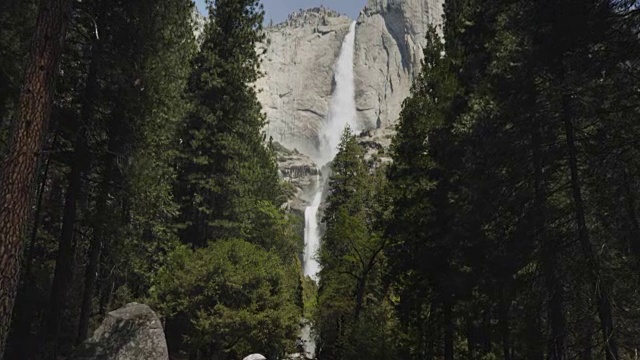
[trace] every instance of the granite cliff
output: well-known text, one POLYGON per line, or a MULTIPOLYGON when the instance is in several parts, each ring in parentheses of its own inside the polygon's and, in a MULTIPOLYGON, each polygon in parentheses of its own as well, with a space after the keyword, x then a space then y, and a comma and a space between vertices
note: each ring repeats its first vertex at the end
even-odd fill
MULTIPOLYGON (((265 28, 266 40, 259 48, 264 54, 262 69, 264 76, 256 85, 260 89, 259 98, 269 121, 266 132, 286 147, 310 155, 313 159, 318 140, 318 132, 327 115, 331 95, 335 86, 333 66, 339 53, 342 42, 353 20, 326 8, 315 8, 292 13, 285 22, 265 28)), ((431 25, 439 25, 442 17, 442 0, 370 0, 357 18, 354 61, 356 99, 359 127, 378 137, 388 138, 401 109, 402 102, 409 94, 412 81, 420 68, 427 29, 431 25)))
POLYGON ((258 81, 257 86, 262 91, 258 95, 269 122, 266 132, 277 141, 289 148, 296 148, 305 154, 312 155, 317 144, 317 134, 328 111, 333 87, 333 65, 339 53, 343 39, 346 35, 352 20, 345 16, 324 8, 315 8, 291 14, 288 20, 280 24, 266 28, 266 43, 260 47, 266 48, 262 64, 263 77, 258 81))

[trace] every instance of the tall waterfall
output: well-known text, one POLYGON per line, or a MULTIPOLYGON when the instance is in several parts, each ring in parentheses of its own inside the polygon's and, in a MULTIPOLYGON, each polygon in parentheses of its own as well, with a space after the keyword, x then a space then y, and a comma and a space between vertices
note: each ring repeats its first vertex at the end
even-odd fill
MULTIPOLYGON (((334 66, 335 88, 331 99, 329 113, 326 120, 319 133, 319 144, 314 161, 322 167, 332 160, 337 153, 341 135, 346 125, 349 125, 352 130, 356 130, 356 118, 355 91, 353 65, 355 30, 356 22, 352 22, 348 33, 343 42, 339 56, 334 66)), ((305 242, 304 257, 304 274, 309 276, 317 282, 320 266, 316 258, 320 245, 321 237, 319 223, 318 212, 322 199, 322 194, 326 180, 317 175, 311 204, 305 210, 305 225, 304 238, 305 242)), ((304 350, 306 358, 314 358, 315 352, 315 342, 312 336, 311 324, 307 323, 300 334, 304 344, 304 350)))
POLYGON ((319 165, 324 165, 333 159, 337 153, 341 135, 347 124, 354 131, 356 127, 356 116, 355 89, 353 65, 356 22, 352 22, 348 33, 343 42, 339 56, 334 66, 334 77, 336 85, 331 99, 327 121, 321 129, 319 135, 319 144, 318 155, 319 165))
MULTIPOLYGON (((349 125, 352 130, 356 130, 356 118, 355 89, 353 67, 355 31, 356 21, 350 25, 349 31, 343 42, 339 56, 334 66, 335 88, 330 103, 329 113, 326 120, 319 133, 319 144, 317 156, 314 160, 322 167, 333 159, 337 153, 341 135, 346 125, 349 125)), ((322 198, 322 193, 325 179, 316 181, 312 204, 305 209, 305 235, 304 273, 317 281, 317 276, 320 269, 316 256, 320 246, 320 239, 318 211, 322 198)))

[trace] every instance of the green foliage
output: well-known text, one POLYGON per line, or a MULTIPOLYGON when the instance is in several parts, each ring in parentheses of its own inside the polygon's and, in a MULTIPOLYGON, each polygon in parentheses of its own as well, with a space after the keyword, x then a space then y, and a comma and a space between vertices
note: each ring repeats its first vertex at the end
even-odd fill
MULTIPOLYGON (((314 322, 320 359, 503 359, 634 358, 640 332, 638 296, 640 253, 640 181, 638 59, 640 55, 638 1, 526 1, 446 0, 443 34, 431 29, 427 34, 423 65, 404 104, 390 152, 393 162, 388 169, 378 168, 377 156, 368 164, 357 138, 345 130, 331 170, 323 219, 320 284, 301 274, 303 219, 300 213, 285 214, 279 207, 296 192, 292 185, 279 183, 275 154, 294 154, 263 135, 264 119, 254 83, 261 76, 256 44, 263 40, 263 10, 258 0, 212 0, 200 48, 193 38, 190 0, 88 0, 76 2, 63 54, 54 112, 38 185, 34 229, 28 240, 19 294, 6 355, 9 360, 67 354, 108 311, 133 299, 149 300, 167 319, 167 335, 172 356, 184 351, 194 359, 235 359, 256 351, 277 359, 292 351, 301 315, 314 322), (40 353, 42 336, 48 332, 54 344, 40 353), (50 300, 51 292, 64 294, 62 306, 50 300), (60 315, 53 327, 45 326, 54 313, 60 315), (56 269, 71 269, 62 278, 56 269)), ((10 127, 34 20, 35 1, 6 0, 0 4, 0 154, 10 127)))
POLYGON ((261 201, 269 201, 275 204, 283 193, 278 184, 277 167, 272 149, 266 146, 262 129, 265 124, 265 118, 257 98, 254 83, 259 75, 259 57, 254 46, 264 38, 261 31, 263 11, 257 0, 221 0, 210 6, 210 18, 205 28, 201 49, 193 61, 188 94, 193 104, 181 131, 182 148, 180 153, 177 192, 181 206, 181 220, 186 226, 180 235, 183 241, 202 246, 212 239, 230 237, 247 237, 253 226, 254 207, 261 201))
MULTIPOLYGON (((363 150, 347 127, 342 135, 339 151, 331 165, 331 175, 323 220, 325 227, 320 253, 320 262, 321 266, 316 315, 316 328, 319 334, 318 349, 318 356, 327 359, 353 359, 360 358, 365 354, 371 354, 375 358, 384 358, 393 352, 389 343, 377 341, 385 335, 366 328, 374 321, 370 318, 375 312, 373 308, 386 306, 385 289, 381 288, 381 272, 384 267, 384 258, 382 252, 386 244, 386 239, 382 237, 378 231, 376 218, 383 215, 382 205, 385 198, 383 191, 385 185, 381 171, 375 174, 366 166, 363 150), (377 347, 366 348, 375 342, 377 347)), ((379 330, 383 332, 389 330, 384 327, 388 325, 386 318, 379 330)), ((381 312, 374 316, 384 316, 381 312)))
POLYGON ((176 177, 175 166, 177 129, 189 106, 183 95, 190 69, 188 65, 196 49, 190 20, 192 8, 188 2, 177 0, 173 1, 156 2, 153 6, 141 9, 146 17, 141 31, 148 44, 142 50, 142 72, 139 79, 144 86, 141 99, 137 105, 139 113, 136 141, 131 156, 132 163, 125 175, 130 205, 131 219, 128 225, 127 237, 123 242, 122 254, 117 257, 122 260, 122 268, 127 270, 125 277, 129 278, 137 296, 143 296, 154 274, 163 262, 163 257, 176 243, 176 231, 174 223, 178 210, 172 195, 172 187, 176 177))
POLYGON ((278 358, 292 349, 292 341, 298 329, 299 313, 293 305, 290 284, 287 280, 286 270, 277 255, 241 240, 226 240, 212 243, 207 247, 195 250, 180 245, 170 256, 167 263, 158 275, 152 293, 153 304, 167 317, 169 330, 181 318, 186 318, 189 324, 184 332, 188 352, 198 358, 235 359, 250 353, 259 352, 278 358))
POLYGON ((32 33, 34 28, 37 2, 33 0, 24 1, 16 0, 7 0, 0 3, 0 156, 4 157, 7 144, 11 121, 18 98, 23 72, 23 67, 26 62, 32 33))
MULTIPOLYGON (((594 345, 608 359, 617 358, 617 337, 626 338, 636 330, 626 333, 614 324, 623 317, 609 301, 616 292, 616 302, 629 297, 633 293, 614 290, 627 281, 614 279, 610 269, 619 269, 617 279, 635 266, 622 262, 620 248, 625 242, 608 236, 627 232, 609 227, 611 214, 601 193, 630 184, 627 176, 611 182, 600 172, 617 173, 615 164, 605 165, 609 151, 627 153, 626 144, 601 134, 616 134, 620 129, 637 134, 635 127, 629 128, 625 112, 619 110, 627 100, 639 105, 631 88, 618 76, 633 77, 637 69, 619 66, 640 50, 638 41, 629 37, 634 21, 615 12, 630 11, 611 2, 490 2, 474 0, 447 1, 443 44, 430 34, 422 75, 415 81, 411 95, 405 102, 392 149, 394 162, 389 171, 392 208, 386 231, 392 244, 386 252, 398 296, 398 315, 407 336, 402 340, 409 352, 405 358, 443 357, 447 360, 464 356, 471 358, 563 358, 595 355, 594 345), (602 225, 614 232, 603 234, 602 225)), ((637 205, 633 199, 625 217, 634 224, 637 205)), ((626 159, 617 164, 634 167, 636 162, 626 159)), ((635 196, 623 190, 628 203, 635 196)))
POLYGON ((303 317, 307 319, 312 319, 317 309, 317 297, 318 287, 315 281, 309 277, 305 276, 301 272, 301 282, 303 289, 303 317))

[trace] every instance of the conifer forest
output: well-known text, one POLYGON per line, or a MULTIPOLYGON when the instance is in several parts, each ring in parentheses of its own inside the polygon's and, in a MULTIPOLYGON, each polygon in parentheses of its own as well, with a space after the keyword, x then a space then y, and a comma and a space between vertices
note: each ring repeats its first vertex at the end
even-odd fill
MULTIPOLYGON (((209 0, 207 15, 200 15, 193 0, 0 0, 0 360, 240 360, 244 359, 391 360, 640 360, 640 1, 628 0, 371 0, 358 18, 334 32, 335 19, 325 15, 309 37, 337 37, 328 70, 330 94, 321 103, 323 124, 308 123, 304 142, 314 153, 302 154, 268 129, 273 122, 260 96, 276 88, 274 74, 263 70, 272 33, 287 34, 304 25, 293 22, 268 26, 261 0, 209 0), (442 16, 419 35, 421 44, 397 118, 363 124, 362 75, 353 71, 354 62, 372 59, 359 38, 367 36, 364 17, 415 3, 437 5, 442 16), (134 303, 146 305, 146 321, 113 320, 134 303), (367 136, 384 126, 389 142, 380 146, 367 136), (312 165, 287 168, 284 162, 305 157, 312 165), (297 175, 309 180, 303 186, 293 180, 297 175)), ((414 58, 402 37, 390 38, 401 50, 404 69, 414 58)), ((412 22, 388 18, 380 27, 408 31, 412 22)), ((297 96, 297 111, 306 106, 304 93, 278 95, 297 96)), ((398 83, 372 85, 398 92, 398 83)))

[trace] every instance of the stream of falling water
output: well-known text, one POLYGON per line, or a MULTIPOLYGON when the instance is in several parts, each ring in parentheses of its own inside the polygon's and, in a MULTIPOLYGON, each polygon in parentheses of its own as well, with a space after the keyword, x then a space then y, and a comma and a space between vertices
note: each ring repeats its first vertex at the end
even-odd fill
MULTIPOLYGON (((353 22, 343 42, 339 56, 334 66, 334 75, 336 86, 331 98, 327 120, 322 127, 319 134, 319 147, 315 161, 321 168, 332 160, 337 153, 341 135, 345 127, 349 125, 352 130, 356 130, 356 116, 355 93, 353 66, 355 31, 356 22, 353 22)), ((305 242, 304 273, 317 281, 320 267, 316 258, 317 252, 320 247, 320 238, 318 212, 326 179, 326 177, 322 177, 316 184, 312 202, 305 210, 305 242)))
MULTIPOLYGON (((328 116, 319 133, 319 142, 318 151, 314 160, 321 168, 332 160, 338 152, 338 147, 343 130, 348 124, 352 131, 357 130, 356 121, 355 89, 353 67, 356 21, 350 25, 349 31, 342 43, 340 54, 334 66, 334 77, 336 86, 331 99, 328 116)), ((304 257, 304 274, 317 282, 320 269, 320 265, 317 258, 321 237, 318 212, 322 199, 322 195, 327 177, 316 177, 311 203, 305 210, 305 225, 304 238, 305 242, 304 257)), ((310 359, 315 357, 315 343, 311 334, 311 325, 307 324, 303 330, 301 336, 304 346, 305 356, 310 359)))

